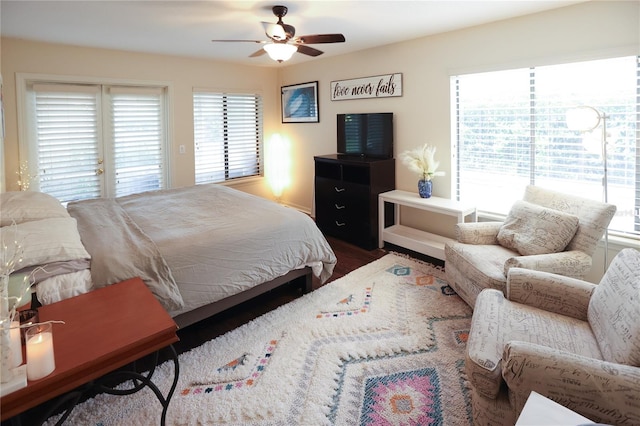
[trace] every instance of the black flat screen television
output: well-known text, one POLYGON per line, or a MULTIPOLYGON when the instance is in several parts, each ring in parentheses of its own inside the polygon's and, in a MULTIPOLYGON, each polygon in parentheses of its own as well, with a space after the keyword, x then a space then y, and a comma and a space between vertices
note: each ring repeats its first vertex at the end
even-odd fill
POLYGON ((357 114, 337 114, 337 150, 339 154, 367 157, 386 158, 393 158, 393 113, 361 113, 357 114))

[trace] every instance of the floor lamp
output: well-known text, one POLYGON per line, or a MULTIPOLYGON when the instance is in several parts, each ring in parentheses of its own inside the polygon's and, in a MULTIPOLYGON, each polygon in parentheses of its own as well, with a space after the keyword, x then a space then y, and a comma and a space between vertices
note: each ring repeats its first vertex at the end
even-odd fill
MULTIPOLYGON (((602 124, 601 155, 603 162, 603 199, 606 204, 608 201, 608 180, 607 157, 607 121, 609 117, 607 114, 589 106, 580 106, 568 110, 566 116, 567 127, 572 131, 588 132, 592 131, 602 124)), ((608 259, 608 226, 605 230, 604 265, 604 269, 606 273, 608 259)))

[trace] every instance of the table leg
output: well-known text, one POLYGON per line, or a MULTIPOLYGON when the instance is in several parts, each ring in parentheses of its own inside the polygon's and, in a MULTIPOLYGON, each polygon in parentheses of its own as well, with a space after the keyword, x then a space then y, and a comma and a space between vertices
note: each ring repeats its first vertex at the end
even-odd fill
POLYGON ((156 352, 152 369, 148 372, 147 376, 141 374, 134 371, 117 371, 104 376, 104 379, 111 379, 119 377, 126 379, 131 379, 134 383, 134 387, 127 389, 116 389, 100 384, 96 386, 97 389, 108 394, 121 395, 129 395, 135 393, 146 386, 152 390, 163 407, 160 424, 164 426, 166 422, 166 416, 169 404, 177 386, 179 375, 179 363, 178 356, 172 344, 168 348, 170 351, 170 355, 174 363, 174 379, 171 388, 165 398, 157 386, 153 383, 151 379, 157 365, 157 359, 158 353, 156 352))
POLYGON ((384 205, 385 203, 383 198, 379 197, 378 200, 378 248, 384 248, 383 234, 385 226, 385 210, 384 205))
MULTIPOLYGON (((96 391, 116 395, 130 395, 137 392, 146 386, 152 390, 163 407, 160 424, 163 426, 166 424, 166 416, 169 404, 177 386, 179 375, 179 359, 174 347, 171 345, 165 348, 169 350, 169 355, 174 363, 174 376, 171 388, 165 397, 159 389, 156 384, 152 382, 152 378, 158 363, 158 356, 159 352, 154 353, 153 364, 148 373, 144 375, 135 371, 116 371, 107 374, 96 381, 88 383, 53 400, 55 401, 41 417, 40 421, 33 423, 39 425, 43 423, 51 416, 64 410, 61 418, 57 421, 56 425, 62 425, 67 419, 84 394, 89 391, 96 391), (107 382, 113 382, 122 383, 128 380, 133 380, 133 387, 125 389, 117 389, 104 383, 107 382), (68 407, 65 411, 64 407, 68 407)), ((13 425, 21 425, 21 416, 18 415, 11 419, 13 425)))

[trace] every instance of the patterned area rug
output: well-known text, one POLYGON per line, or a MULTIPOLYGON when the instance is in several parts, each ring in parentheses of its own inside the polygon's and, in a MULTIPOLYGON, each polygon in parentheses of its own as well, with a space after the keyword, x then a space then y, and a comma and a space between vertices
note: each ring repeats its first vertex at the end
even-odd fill
MULTIPOLYGON (((214 424, 236 425, 471 425, 470 396, 464 371, 464 352, 472 311, 453 291, 444 279, 444 272, 430 265, 399 255, 389 254, 321 288, 180 356, 180 380, 168 411, 167 424, 176 425, 214 424)), ((161 408, 151 391, 146 389, 132 396, 99 395, 75 408, 68 424, 99 425, 140 425, 159 424, 161 408)), ((167 361, 155 372, 154 381, 167 394, 173 374, 173 364, 167 361)))

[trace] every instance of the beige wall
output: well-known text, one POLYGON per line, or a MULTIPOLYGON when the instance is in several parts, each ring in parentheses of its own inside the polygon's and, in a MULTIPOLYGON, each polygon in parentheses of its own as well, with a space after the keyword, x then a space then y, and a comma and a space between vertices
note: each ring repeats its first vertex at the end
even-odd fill
MULTIPOLYGON (((437 158, 447 175, 434 180, 434 196, 452 196, 452 165, 449 77, 454 74, 625 55, 640 54, 640 3, 636 1, 592 1, 547 12, 391 45, 333 58, 318 58, 302 64, 273 68, 232 65, 213 61, 45 44, 8 39, 1 39, 1 73, 4 79, 5 110, 7 123, 5 146, 6 185, 8 190, 17 189, 15 175, 18 165, 18 151, 15 88, 15 75, 17 72, 170 81, 174 89, 172 156, 172 178, 174 187, 193 184, 192 87, 205 87, 224 90, 260 90, 265 97, 265 142, 276 131, 291 141, 292 162, 292 182, 281 197, 284 203, 309 211, 313 210, 313 156, 335 152, 336 114, 347 112, 395 112, 395 154, 427 142, 437 147, 437 158), (391 73, 403 73, 403 96, 398 98, 331 101, 329 95, 330 81, 391 73), (319 84, 320 123, 280 124, 279 86, 318 80, 319 84), (177 154, 180 143, 188 146, 186 155, 177 154)), ((449 234, 452 224, 425 215, 409 214, 406 220, 412 225, 449 234)), ((399 189, 416 191, 416 176, 398 163, 395 183, 399 189)), ((260 180, 240 189, 273 198, 265 183, 260 180)))
MULTIPOLYGON (((532 66, 616 56, 640 54, 640 2, 590 2, 542 13, 382 47, 348 55, 287 67, 280 73, 280 85, 319 80, 320 124, 288 124, 282 126, 282 133, 293 141, 297 151, 294 163, 296 168, 295 179, 284 199, 300 205, 311 205, 313 193, 313 156, 335 152, 336 114, 348 112, 395 112, 395 154, 428 142, 437 147, 436 157, 447 176, 434 178, 434 196, 452 197, 452 163, 449 79, 453 74, 532 66), (403 96, 399 98, 335 101, 330 100, 330 81, 391 73, 403 73, 403 96)), ((421 229, 452 237, 454 220, 438 215, 433 215, 403 209, 403 223, 421 229)), ((396 188, 417 192, 417 177, 397 161, 396 166, 396 188)), ((602 246, 594 256, 594 264, 588 280, 598 282, 604 269, 602 246)), ((608 261, 623 247, 632 245, 632 241, 610 238, 608 261)))
MULTIPOLYGON (((284 85, 319 80, 320 124, 284 124, 281 132, 294 141, 297 151, 295 181, 284 198, 297 204, 310 205, 313 181, 313 155, 335 153, 336 114, 348 112, 395 112, 395 154, 428 142, 437 147, 436 157, 447 176, 434 178, 434 195, 448 197, 452 196, 450 98, 449 79, 454 73, 474 72, 513 67, 521 67, 626 54, 640 54, 640 2, 589 2, 548 12, 368 50, 354 54, 314 61, 284 68, 280 75, 280 83, 284 85), (330 101, 330 81, 386 74, 403 73, 403 96, 397 98, 330 101)), ((417 191, 417 177, 398 162, 396 166, 396 184, 399 189, 417 191)))
MULTIPOLYGON (((193 118, 192 95, 193 88, 207 88, 225 91, 256 91, 263 94, 265 137, 277 131, 280 123, 279 114, 279 99, 277 77, 277 68, 243 66, 211 61, 181 57, 134 53, 110 50, 92 49, 3 38, 1 45, 1 68, 4 81, 4 90, 6 125, 6 137, 4 143, 6 162, 6 190, 17 190, 18 153, 19 149, 16 104, 16 73, 28 73, 87 77, 105 79, 128 79, 136 81, 156 81, 167 82, 171 85, 173 97, 171 128, 171 180, 174 187, 194 184, 193 118), (179 145, 186 145, 186 154, 179 154, 179 145)), ((265 196, 270 195, 261 179, 241 188, 265 196)))
MULTIPOLYGON (((172 84, 174 97, 171 178, 174 186, 192 185, 194 177, 192 110, 192 88, 203 87, 224 90, 257 90, 263 94, 265 110, 265 142, 277 131, 291 141, 292 159, 292 182, 281 197, 284 202, 310 212, 313 206, 313 156, 335 152, 336 114, 346 112, 366 112, 389 111, 395 113, 395 154, 427 142, 437 147, 437 158, 447 175, 434 180, 434 196, 451 197, 452 173, 449 76, 453 74, 619 55, 640 53, 640 3, 633 1, 607 2, 584 3, 547 12, 391 45, 327 59, 321 57, 302 64, 276 68, 243 66, 198 59, 66 46, 9 39, 1 39, 1 73, 4 79, 6 125, 5 152, 7 190, 17 189, 15 174, 18 167, 18 139, 15 88, 15 73, 33 73, 121 79, 167 81, 172 84), (394 98, 338 101, 330 101, 330 81, 390 73, 403 73, 403 96, 394 98), (279 86, 319 80, 320 123, 281 124, 279 86), (186 154, 180 155, 177 148, 183 143, 187 148, 186 154)), ((415 191, 416 176, 398 163, 397 172, 397 188, 415 191)), ((249 191, 271 196, 265 183, 259 182, 249 191)))

